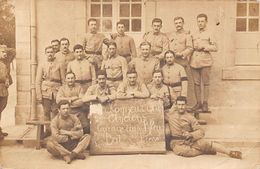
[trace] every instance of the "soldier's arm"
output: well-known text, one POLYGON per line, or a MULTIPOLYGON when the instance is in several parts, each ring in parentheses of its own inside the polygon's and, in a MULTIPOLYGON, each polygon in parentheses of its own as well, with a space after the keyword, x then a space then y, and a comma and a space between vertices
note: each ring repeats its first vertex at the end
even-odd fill
POLYGON ((190 59, 190 57, 193 51, 193 47, 192 38, 190 34, 187 34, 186 37, 186 45, 185 43, 186 47, 181 53, 183 55, 183 59, 191 60, 190 59))
POLYGON ((218 50, 217 43, 215 38, 211 33, 209 37, 209 42, 207 46, 204 47, 204 51, 212 52, 216 52, 218 50))
POLYGON ((92 80, 92 85, 96 84, 96 73, 94 65, 90 64, 90 68, 92 80))
POLYGON ((154 71, 161 69, 160 68, 160 61, 157 59, 155 63, 154 71))
POLYGON ((64 65, 63 67, 61 63, 59 67, 60 71, 60 75, 62 84, 65 84, 65 75, 66 73, 64 67, 65 69, 64 65))
POLYGON ((114 87, 110 87, 110 95, 108 95, 109 100, 111 101, 116 99, 116 89, 114 87))
POLYGON ((124 84, 122 81, 121 85, 120 83, 117 89, 116 98, 117 99, 129 99, 134 97, 131 95, 129 95, 126 93, 124 84))
POLYGON ((43 73, 43 69, 41 65, 39 65, 37 69, 36 80, 35 82, 36 86, 36 97, 38 101, 42 101, 42 97, 41 86, 43 73))
POLYGON ((185 70, 181 65, 180 69, 181 67, 180 71, 181 85, 182 86, 181 89, 182 87, 181 92, 181 96, 183 96, 187 97, 188 83, 187 75, 185 70))
POLYGON ((137 98, 148 98, 150 95, 149 91, 146 86, 145 84, 141 84, 141 91, 137 91, 134 93, 134 97, 137 98))
POLYGON ((78 139, 82 137, 83 135, 83 129, 80 121, 75 115, 74 122, 74 126, 70 132, 69 130, 71 138, 72 139, 78 139))
POLYGON ((96 96, 95 91, 93 87, 94 86, 90 86, 87 90, 87 91, 82 98, 82 101, 85 102, 97 101, 97 94, 96 96))
POLYGON ((189 133, 192 135, 192 140, 195 141, 204 137, 205 133, 204 131, 200 126, 197 120, 198 119, 194 119, 196 118, 192 116, 191 117, 190 121, 191 125, 193 131, 189 133))
POLYGON ((72 100, 71 105, 77 107, 79 107, 83 105, 83 103, 82 98, 84 94, 82 88, 80 87, 78 91, 78 96, 74 98, 76 99, 72 100))
POLYGON ((136 58, 137 57, 137 53, 135 43, 133 38, 131 38, 130 41, 130 49, 132 58, 136 58))
POLYGON ((125 81, 127 72, 128 67, 127 66, 127 62, 125 58, 122 58, 121 60, 122 68, 123 78, 125 81))
POLYGON ((68 136, 64 134, 62 134, 60 133, 60 129, 58 127, 57 121, 58 119, 56 118, 52 120, 51 123, 51 129, 52 137, 59 143, 63 143, 68 141, 68 136))
POLYGON ((162 43, 163 41, 162 48, 162 52, 158 55, 156 55, 154 56, 160 60, 163 60, 164 59, 164 55, 167 50, 169 50, 169 40, 166 35, 164 37, 163 35, 162 43))

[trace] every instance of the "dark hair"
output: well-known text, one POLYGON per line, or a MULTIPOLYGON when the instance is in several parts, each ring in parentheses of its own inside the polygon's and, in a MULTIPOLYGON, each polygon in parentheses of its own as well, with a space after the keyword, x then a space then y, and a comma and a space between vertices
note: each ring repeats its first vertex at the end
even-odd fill
POLYGON ((151 47, 151 43, 146 41, 140 43, 140 49, 141 47, 142 46, 149 45, 150 49, 151 47))
POLYGON ((125 23, 124 22, 120 20, 121 21, 119 21, 116 23, 117 27, 120 23, 121 24, 125 26, 125 23))
POLYGON ((62 41, 68 41, 68 44, 70 44, 70 42, 68 38, 63 37, 63 38, 60 39, 60 44, 61 42, 62 41))
POLYGON ((76 44, 73 48, 74 53, 76 49, 82 49, 83 51, 83 46, 79 44, 76 44))
POLYGON ((176 100, 176 104, 178 100, 179 101, 185 101, 183 102, 187 103, 187 100, 185 96, 178 96, 176 100))
POLYGON ((162 20, 159 18, 155 18, 152 20, 152 24, 155 22, 160 22, 158 23, 162 24, 162 20))
POLYGON ((59 103, 57 105, 60 110, 61 105, 66 105, 67 103, 70 107, 70 102, 67 100, 63 100, 59 101, 59 103))
POLYGON ((136 70, 134 69, 136 68, 131 67, 133 68, 129 68, 126 74, 137 74, 136 70))
POLYGON ((166 54, 170 53, 173 54, 174 58, 175 57, 175 53, 171 50, 167 50, 164 55, 165 58, 166 54))
POLYGON ((207 15, 202 13, 202 14, 197 15, 197 19, 200 18, 204 17, 207 22, 208 18, 207 15))
POLYGON ((70 71, 66 73, 65 76, 66 78, 67 76, 67 75, 71 74, 75 75, 73 76, 76 77, 75 73, 71 71, 70 71))
POLYGON ((52 42, 50 43, 57 42, 60 44, 60 41, 57 39, 55 39, 50 41, 52 42))
POLYGON ((154 70, 152 74, 153 75, 156 73, 161 73, 162 77, 163 75, 162 70, 160 69, 156 70, 154 70))
POLYGON ((53 47, 51 46, 47 46, 45 49, 45 53, 48 49, 52 49, 53 51, 53 47))
POLYGON ((109 41, 107 45, 108 47, 112 45, 116 47, 117 49, 117 45, 116 42, 112 41, 109 41))
POLYGON ((97 19, 93 18, 89 18, 91 19, 88 19, 88 26, 91 21, 97 22, 97 19))
POLYGON ((97 73, 97 77, 100 75, 105 75, 103 76, 107 77, 106 71, 104 70, 99 70, 97 73))
POLYGON ((174 21, 181 19, 184 24, 184 18, 179 16, 178 16, 174 18, 174 21))

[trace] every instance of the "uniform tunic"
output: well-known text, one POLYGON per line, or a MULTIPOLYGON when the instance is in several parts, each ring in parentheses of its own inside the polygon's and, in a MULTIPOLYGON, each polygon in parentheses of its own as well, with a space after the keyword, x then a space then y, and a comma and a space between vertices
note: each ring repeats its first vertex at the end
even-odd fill
POLYGON ((2 60, 0 60, 0 121, 1 119, 1 114, 2 112, 5 108, 7 104, 8 96, 8 86, 6 86, 6 82, 9 81, 9 76, 8 69, 5 63, 2 62, 2 60))
POLYGON ((140 82, 136 82, 136 85, 132 86, 126 81, 127 82, 123 82, 118 86, 117 93, 117 97, 120 98, 132 93, 135 93, 135 97, 138 98, 148 98, 149 96, 149 92, 145 84, 140 82))
POLYGON ((64 52, 60 51, 58 52, 54 55, 55 57, 55 62, 60 63, 63 65, 63 69, 65 70, 65 74, 66 72, 67 66, 69 62, 75 59, 75 57, 73 53, 69 51, 66 53, 62 53, 64 52))

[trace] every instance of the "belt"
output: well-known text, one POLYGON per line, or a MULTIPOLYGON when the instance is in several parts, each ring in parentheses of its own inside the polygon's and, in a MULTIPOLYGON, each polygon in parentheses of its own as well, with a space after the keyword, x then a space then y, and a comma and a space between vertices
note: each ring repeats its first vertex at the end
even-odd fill
POLYGON ((112 81, 118 81, 123 80, 123 76, 119 76, 121 77, 113 78, 107 78, 107 80, 112 81))
POLYGON ((194 51, 201 52, 208 52, 203 50, 203 49, 194 49, 194 51))
POLYGON ((93 54, 98 55, 102 55, 102 52, 100 51, 96 52, 92 51, 85 51, 86 54, 93 54))
POLYGON ((171 136, 171 139, 176 140, 185 140, 187 138, 183 136, 171 136))
POLYGON ((88 83, 93 81, 90 79, 88 80, 75 80, 76 84, 77 83, 83 84, 88 83))
POLYGON ((61 83, 61 80, 56 79, 52 79, 48 80, 47 79, 43 79, 43 81, 48 81, 52 82, 61 83))
POLYGON ((175 83, 163 83, 166 85, 172 87, 176 87, 181 86, 181 82, 177 82, 175 83))
POLYGON ((154 57, 154 55, 158 55, 162 53, 163 52, 157 51, 152 51, 151 53, 154 57))
POLYGON ((127 54, 123 55, 120 56, 124 57, 130 57, 132 55, 130 54, 127 54))

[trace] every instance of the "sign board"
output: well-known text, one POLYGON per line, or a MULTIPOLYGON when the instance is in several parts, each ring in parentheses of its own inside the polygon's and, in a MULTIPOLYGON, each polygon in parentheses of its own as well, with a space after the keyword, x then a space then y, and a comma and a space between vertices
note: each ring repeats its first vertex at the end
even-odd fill
POLYGON ((102 105, 92 105, 90 109, 91 117, 91 137, 90 154, 116 154, 151 153, 165 153, 165 137, 163 104, 162 101, 158 101, 150 99, 132 99, 128 100, 116 100, 110 104, 102 105))

